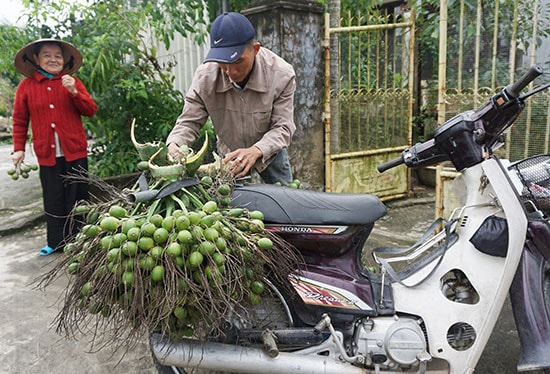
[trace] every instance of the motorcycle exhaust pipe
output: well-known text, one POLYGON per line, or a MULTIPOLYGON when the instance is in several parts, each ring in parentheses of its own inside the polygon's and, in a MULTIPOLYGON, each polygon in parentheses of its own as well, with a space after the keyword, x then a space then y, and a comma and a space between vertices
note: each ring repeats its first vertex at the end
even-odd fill
POLYGON ((271 357, 262 349, 238 346, 213 342, 202 342, 190 339, 184 339, 175 343, 155 333, 151 338, 151 347, 154 355, 162 365, 179 367, 222 371, 226 372, 276 374, 282 373, 295 374, 317 374, 321 373, 344 374, 367 374, 372 372, 368 370, 335 361, 331 358, 320 355, 303 355, 281 352, 275 357, 271 357))

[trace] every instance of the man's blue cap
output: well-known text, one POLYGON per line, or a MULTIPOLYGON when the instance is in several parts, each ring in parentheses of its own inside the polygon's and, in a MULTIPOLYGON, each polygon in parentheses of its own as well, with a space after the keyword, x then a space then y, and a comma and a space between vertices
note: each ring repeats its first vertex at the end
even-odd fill
POLYGON ((255 31, 251 22, 243 14, 232 12, 227 12, 218 16, 214 21, 211 28, 210 37, 210 49, 204 61, 209 62, 232 63, 239 59, 246 45, 255 38, 255 31))

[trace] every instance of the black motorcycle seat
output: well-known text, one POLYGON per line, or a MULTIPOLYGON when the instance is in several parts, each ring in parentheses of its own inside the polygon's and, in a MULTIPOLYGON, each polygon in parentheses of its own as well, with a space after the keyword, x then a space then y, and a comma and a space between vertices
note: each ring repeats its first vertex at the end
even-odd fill
POLYGON ((322 225, 362 225, 372 223, 386 214, 387 210, 385 205, 375 195, 367 194, 355 194, 333 193, 298 189, 267 184, 246 184, 235 188, 232 198, 232 206, 245 208, 251 211, 258 210, 262 212, 266 223, 322 225))

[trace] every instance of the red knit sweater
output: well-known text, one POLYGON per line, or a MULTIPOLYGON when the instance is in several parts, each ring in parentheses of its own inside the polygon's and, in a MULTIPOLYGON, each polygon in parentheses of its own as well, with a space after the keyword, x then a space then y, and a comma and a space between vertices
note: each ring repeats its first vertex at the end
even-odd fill
POLYGON ((81 119, 82 115, 90 117, 96 113, 97 105, 91 97, 82 82, 75 77, 75 85, 78 92, 74 97, 61 83, 62 73, 50 79, 35 71, 34 76, 21 81, 16 91, 13 115, 13 129, 12 134, 14 147, 14 151, 25 150, 29 121, 31 123, 33 138, 33 147, 39 164, 43 166, 55 166, 56 151, 55 147, 54 132, 57 132, 62 149, 67 161, 71 161, 87 157, 87 142, 86 135, 81 119))

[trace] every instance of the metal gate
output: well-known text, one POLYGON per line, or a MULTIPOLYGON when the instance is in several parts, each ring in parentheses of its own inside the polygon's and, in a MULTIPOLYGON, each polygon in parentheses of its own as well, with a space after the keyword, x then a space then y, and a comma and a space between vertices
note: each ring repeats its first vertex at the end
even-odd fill
POLYGON ((330 14, 325 14, 325 164, 326 174, 325 189, 332 192, 373 193, 386 200, 406 195, 409 191, 410 174, 406 167, 401 166, 381 174, 376 171, 376 165, 399 156, 406 147, 411 145, 412 139, 414 71, 414 41, 415 19, 414 10, 408 10, 399 13, 383 14, 349 15, 341 19, 337 27, 330 27, 330 14))

